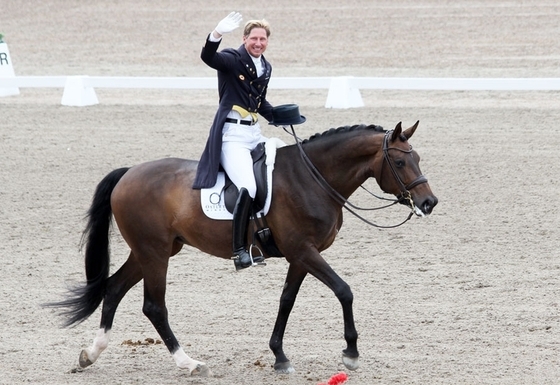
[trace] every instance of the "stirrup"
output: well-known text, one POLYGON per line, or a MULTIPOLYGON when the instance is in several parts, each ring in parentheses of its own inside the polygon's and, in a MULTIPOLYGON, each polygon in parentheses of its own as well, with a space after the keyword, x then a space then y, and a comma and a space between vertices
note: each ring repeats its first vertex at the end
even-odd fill
POLYGON ((245 250, 241 251, 240 254, 237 254, 231 257, 232 261, 233 259, 236 271, 250 267, 259 266, 265 266, 266 264, 264 261, 265 259, 260 249, 257 247, 260 253, 260 255, 253 256, 252 252, 252 248, 257 246, 252 245, 249 251, 245 250), (246 260, 244 265, 241 261, 241 254, 245 253, 248 258, 249 256, 249 261, 246 260))
POLYGON ((262 251, 257 245, 253 244, 251 244, 249 248, 249 254, 253 262, 252 266, 266 266, 264 255, 262 251), (253 256, 253 248, 257 249, 259 253, 259 255, 253 256))

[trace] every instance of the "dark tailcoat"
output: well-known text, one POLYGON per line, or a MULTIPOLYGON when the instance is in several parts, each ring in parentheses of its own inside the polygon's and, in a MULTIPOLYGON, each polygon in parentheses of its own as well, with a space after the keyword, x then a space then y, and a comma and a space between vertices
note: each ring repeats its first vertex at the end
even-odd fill
POLYGON ((270 63, 261 55, 264 66, 264 74, 258 77, 253 61, 243 45, 237 49, 228 48, 217 52, 220 42, 213 42, 207 39, 206 43, 201 52, 201 58, 209 66, 217 70, 218 78, 219 106, 213 121, 205 148, 201 157, 193 187, 195 189, 207 188, 215 185, 219 168, 222 143, 222 131, 227 115, 235 104, 250 112, 258 113, 268 121, 272 120, 272 107, 266 99, 267 89, 272 69, 270 63))

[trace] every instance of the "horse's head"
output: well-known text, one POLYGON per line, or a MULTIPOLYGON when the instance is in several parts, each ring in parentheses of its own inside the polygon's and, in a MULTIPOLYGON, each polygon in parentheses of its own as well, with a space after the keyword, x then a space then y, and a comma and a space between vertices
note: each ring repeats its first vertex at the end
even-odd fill
POLYGON ((426 178, 423 176, 419 166, 420 158, 418 154, 412 148, 408 141, 418 127, 419 121, 409 128, 403 131, 400 121, 393 130, 386 133, 383 142, 381 168, 380 172, 375 173, 377 182, 383 191, 395 195, 399 200, 399 202, 408 206, 413 209, 416 215, 422 216, 430 214, 438 202, 437 198, 432 192, 426 178))

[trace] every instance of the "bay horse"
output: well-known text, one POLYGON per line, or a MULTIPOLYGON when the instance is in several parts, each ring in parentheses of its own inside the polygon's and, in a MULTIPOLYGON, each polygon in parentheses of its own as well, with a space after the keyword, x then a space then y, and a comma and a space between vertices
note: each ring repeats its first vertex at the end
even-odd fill
MULTIPOLYGON (((173 158, 166 158, 112 171, 98 184, 87 216, 88 220, 82 239, 85 250, 86 284, 72 289, 67 299, 49 305, 63 308, 62 314, 67 315, 66 327, 84 321, 103 303, 99 329, 91 345, 80 353, 79 363, 82 368, 93 364, 107 346, 116 310, 126 293, 142 279, 144 287, 143 312, 155 327, 179 368, 188 370, 190 375, 210 376, 207 364, 188 357, 170 328, 165 300, 168 260, 187 245, 223 259, 230 259, 232 255, 232 221, 208 219, 201 209, 200 190, 191 189, 197 168, 197 161, 173 158), (124 264, 110 277, 109 234, 113 218, 131 251, 124 264)), ((393 130, 387 131, 377 125, 360 125, 340 127, 317 134, 304 141, 277 149, 273 182, 273 199, 266 220, 279 250, 289 264, 276 321, 268 344, 275 357, 274 370, 280 373, 290 373, 295 370, 284 352, 283 339, 289 316, 304 278, 310 274, 329 287, 342 305, 346 346, 342 353, 343 364, 350 370, 358 369, 359 357, 353 311, 353 295, 349 286, 329 265, 319 253, 332 244, 343 222, 343 207, 351 194, 369 178, 374 178, 382 190, 397 197, 396 201, 407 205, 417 215, 429 215, 438 202, 419 167, 420 158, 408 141, 418 127, 417 123, 404 131, 400 122, 393 130)), ((255 224, 253 220, 249 226, 255 231, 255 224)))

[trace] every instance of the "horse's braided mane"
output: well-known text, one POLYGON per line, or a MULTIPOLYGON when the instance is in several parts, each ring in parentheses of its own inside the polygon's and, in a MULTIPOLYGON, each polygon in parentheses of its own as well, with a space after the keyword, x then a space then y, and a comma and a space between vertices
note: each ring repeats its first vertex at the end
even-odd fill
POLYGON ((382 126, 374 125, 359 124, 359 125, 346 126, 342 126, 337 128, 332 128, 322 133, 317 133, 313 135, 307 139, 306 139, 301 143, 304 143, 315 140, 319 138, 326 137, 334 135, 341 133, 356 131, 361 130, 370 130, 378 132, 385 132, 382 126))

